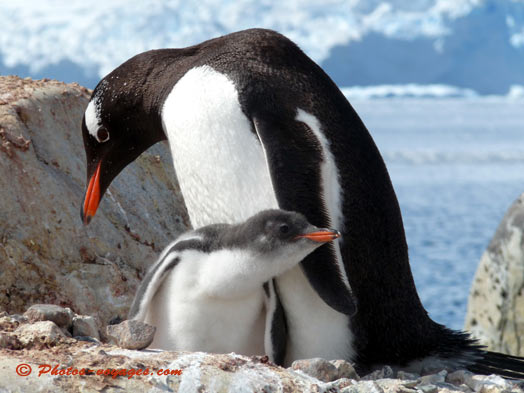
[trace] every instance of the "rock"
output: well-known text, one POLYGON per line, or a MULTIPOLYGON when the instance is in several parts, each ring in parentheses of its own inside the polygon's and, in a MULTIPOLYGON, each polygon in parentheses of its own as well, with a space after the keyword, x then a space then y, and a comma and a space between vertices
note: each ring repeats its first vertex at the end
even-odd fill
POLYGON ((397 372, 397 378, 403 380, 410 380, 408 381, 418 380, 420 377, 420 375, 415 373, 411 373, 400 370, 400 371, 397 372))
POLYGON ((359 376, 354 368, 352 364, 351 364, 345 360, 339 360, 333 360, 329 362, 335 366, 337 370, 337 374, 336 379, 345 378, 357 380, 359 380, 359 376))
POLYGON ((429 384, 425 385, 419 385, 418 388, 422 393, 434 393, 438 392, 438 387, 432 384, 429 384))
POLYGON ((442 383, 446 381, 447 371, 443 370, 436 374, 427 375, 420 377, 420 384, 424 385, 425 384, 435 384, 442 383))
MULTIPOLYGON (((384 393, 384 389, 377 383, 373 381, 362 381, 357 385, 353 385, 349 387, 347 387, 341 390, 341 393, 384 393)), ((396 390, 391 390, 394 391, 396 390)))
POLYGON ((80 336, 86 336, 94 338, 98 340, 100 339, 100 337, 96 323, 95 319, 91 316, 76 315, 72 321, 73 333, 73 337, 80 336))
POLYGON ((291 364, 291 369, 296 370, 302 371, 306 374, 325 382, 329 382, 338 379, 338 372, 337 367, 328 361, 324 359, 320 358, 312 358, 310 359, 296 360, 291 364))
POLYGON ((388 378, 393 378, 394 376, 394 372, 390 366, 385 366, 381 368, 381 369, 373 371, 373 372, 363 377, 362 376, 362 380, 374 380, 388 378))
POLYGON ((85 157, 81 132, 82 117, 91 92, 76 84, 66 84, 55 81, 31 81, 12 76, 0 78, 0 95, 4 101, 0 108, 0 269, 2 276, 0 283, 0 309, 12 314, 24 312, 30 304, 49 303, 69 307, 79 314, 96 316, 100 329, 115 315, 125 316, 145 269, 154 262, 162 249, 180 233, 186 230, 189 222, 174 174, 169 150, 165 143, 159 143, 126 168, 112 183, 100 205, 99 210, 89 226, 82 225, 79 213, 86 185, 85 157))
POLYGON ((37 304, 30 306, 24 315, 28 320, 29 322, 44 321, 51 321, 61 328, 67 330, 72 326, 73 314, 70 308, 65 308, 52 304, 37 304))
POLYGON ((17 314, 12 314, 14 315, 10 315, 10 318, 19 323, 27 323, 28 321, 27 317, 23 316, 25 315, 17 314))
POLYGON ((472 376, 473 374, 472 372, 465 370, 458 370, 456 371, 448 374, 446 378, 446 381, 452 384, 457 385, 465 384, 466 380, 472 376))
POLYGON ((13 334, 8 333, 0 332, 0 348, 4 348, 14 350, 21 349, 24 345, 19 341, 17 336, 13 334))
POLYGON ((68 339, 61 329, 52 321, 39 321, 32 324, 21 325, 20 327, 16 329, 14 333, 17 337, 24 347, 41 346, 54 346, 68 339))
POLYGON ((106 333, 113 343, 123 348, 130 349, 143 349, 150 345, 153 340, 156 329, 157 328, 142 322, 134 320, 126 320, 116 325, 109 325, 106 329, 106 333))
POLYGON ((465 384, 475 392, 500 392, 504 390, 511 390, 512 387, 510 382, 499 376, 495 375, 486 376, 482 375, 472 375, 465 380, 465 384))
POLYGON ((524 283, 524 230, 524 193, 510 207, 499 225, 487 249, 482 256, 471 287, 465 325, 465 329, 470 331, 480 342, 491 350, 510 354, 524 356, 524 350, 524 283))

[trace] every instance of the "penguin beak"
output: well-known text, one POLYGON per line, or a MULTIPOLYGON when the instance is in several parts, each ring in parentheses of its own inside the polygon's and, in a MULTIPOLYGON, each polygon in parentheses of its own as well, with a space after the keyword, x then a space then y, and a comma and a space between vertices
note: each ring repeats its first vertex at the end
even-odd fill
POLYGON ((331 229, 318 229, 318 230, 297 236, 296 239, 302 238, 306 238, 316 242, 320 242, 322 243, 332 241, 340 237, 341 235, 339 231, 331 229))
POLYGON ((81 216, 83 223, 87 225, 95 214, 99 205, 100 200, 101 196, 100 179, 101 165, 101 160, 97 166, 95 171, 91 177, 89 181, 87 190, 85 195, 83 207, 81 212, 81 216))

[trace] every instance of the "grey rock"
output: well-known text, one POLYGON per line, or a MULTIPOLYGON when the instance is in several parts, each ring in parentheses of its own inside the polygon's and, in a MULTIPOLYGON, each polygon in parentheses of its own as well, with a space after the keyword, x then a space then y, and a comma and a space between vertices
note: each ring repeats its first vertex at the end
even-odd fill
POLYGON ((24 312, 30 304, 41 303, 64 304, 82 315, 97 315, 101 328, 115 315, 126 315, 140 281, 147 267, 155 260, 162 249, 179 234, 187 229, 189 222, 176 180, 168 147, 165 143, 159 143, 143 154, 113 181, 100 205, 99 210, 89 226, 82 225, 79 212, 86 185, 85 155, 81 133, 81 122, 91 92, 76 84, 66 84, 54 81, 33 81, 12 77, 0 77, 0 96, 4 97, 0 105, 0 267, 3 276, 0 282, 0 309, 12 314, 24 312))
POLYGON ((446 381, 446 377, 447 373, 444 369, 444 373, 440 372, 436 374, 425 375, 425 376, 420 377, 420 384, 424 385, 429 384, 433 384, 442 383, 446 381))
POLYGON ((475 392, 483 392, 487 393, 490 392, 500 392, 504 390, 511 390, 512 386, 511 382, 499 376, 495 375, 483 376, 485 375, 471 375, 466 379, 465 384, 475 392))
POLYGON ((380 385, 373 381, 362 381, 357 384, 358 385, 353 385, 345 388, 341 390, 341 393, 384 393, 384 390, 380 385))
MULTIPOLYGON (((447 389, 453 391, 464 391, 463 388, 460 387, 460 385, 458 386, 445 382, 440 382, 442 383, 437 383, 436 385, 439 389, 440 390, 447 389)), ((467 388, 467 385, 466 386, 467 388)))
POLYGON ((28 320, 29 322, 44 321, 51 321, 61 328, 66 330, 70 328, 72 324, 73 316, 73 312, 68 308, 64 308, 57 305, 51 304, 34 304, 28 308, 24 315, 28 320))
POLYGON ((18 322, 19 323, 26 323, 28 322, 28 318, 23 315, 19 314, 14 314, 9 316, 10 318, 18 322))
POLYGON ((457 386, 459 390, 463 391, 464 392, 468 393, 472 392, 472 389, 467 385, 463 383, 457 386))
POLYGON ((23 347, 22 343, 19 341, 17 336, 13 334, 4 332, 0 332, 0 348, 2 348, 14 350, 19 349, 23 347))
POLYGON ((400 371, 397 372, 397 378, 403 380, 410 380, 408 381, 418 380, 420 377, 420 375, 415 373, 412 373, 400 370, 400 371))
POLYGON ((291 364, 291 369, 295 370, 299 370, 313 377, 325 382, 329 382, 338 379, 338 372, 337 367, 328 361, 324 359, 320 358, 313 358, 309 359, 296 360, 291 364))
POLYGON ((445 381, 455 385, 460 385, 465 384, 466 380, 472 376, 473 374, 472 372, 465 370, 458 370, 456 371, 448 374, 445 381))
POLYGON ((101 344, 101 341, 99 339, 89 336, 75 336, 74 339, 78 341, 83 341, 93 343, 99 345, 101 344))
POLYGON ((465 329, 471 332, 480 342, 491 350, 514 355, 524 356, 524 346, 521 341, 524 334, 524 320, 522 316, 524 303, 524 248, 524 194, 522 194, 509 208, 499 225, 488 247, 482 256, 477 269, 470 292, 467 313, 465 321, 465 329))
POLYGON ((438 392, 438 387, 432 384, 426 384, 428 385, 421 384, 423 385, 419 385, 418 388, 422 393, 434 393, 438 392))
POLYGON ((362 380, 374 380, 388 378, 394 378, 395 373, 391 367, 386 365, 380 369, 376 370, 371 373, 366 375, 367 376, 362 377, 362 380))
POLYGON ((14 333, 17 337, 24 347, 41 346, 47 347, 48 346, 54 346, 68 339, 61 329, 52 321, 39 321, 32 324, 28 324, 22 325, 15 330, 14 333))
POLYGON ((336 367, 337 371, 336 379, 345 378, 356 380, 359 380, 360 378, 353 366, 352 364, 345 360, 339 359, 337 360, 331 360, 330 363, 334 365, 336 367))
POLYGON ((407 388, 413 388, 419 384, 419 381, 417 380, 402 380, 402 385, 407 388))
POLYGON ((95 319, 91 316, 76 315, 72 320, 73 330, 73 337, 80 336, 87 336, 95 338, 99 341, 100 337, 95 319))
POLYGON ((153 340, 156 329, 157 328, 142 322, 134 320, 125 320, 119 324, 106 326, 106 333, 112 342, 123 348, 130 349, 143 349, 150 345, 153 340))

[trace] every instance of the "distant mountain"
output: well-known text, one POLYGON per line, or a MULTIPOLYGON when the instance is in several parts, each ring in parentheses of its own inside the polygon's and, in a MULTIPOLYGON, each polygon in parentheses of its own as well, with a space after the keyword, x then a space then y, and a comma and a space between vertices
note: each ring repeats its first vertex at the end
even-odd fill
MULTIPOLYGON (((484 94, 505 94, 512 85, 524 85, 524 0, 395 0, 337 1, 291 0, 283 2, 231 1, 202 0, 198 3, 173 0, 132 2, 125 0, 93 0, 89 2, 71 0, 67 3, 55 1, 25 0, 21 2, 2 2, 0 17, 0 74, 15 74, 37 78, 48 77, 70 82, 75 81, 92 88, 100 78, 131 56, 149 49, 165 47, 183 47, 217 36, 252 27, 265 27, 280 31, 299 44, 301 48, 324 68, 340 86, 359 86, 412 84, 450 85, 484 94)), ((400 89, 391 88, 392 94, 400 89)))
POLYGON ((323 67, 340 86, 395 84, 444 84, 473 89, 481 94, 506 94, 512 85, 524 85, 524 30, 512 34, 517 17, 521 22, 524 11, 524 2, 504 1, 489 1, 475 8, 468 14, 449 22, 450 34, 439 37, 414 37, 396 38, 377 33, 370 33, 358 41, 335 47, 331 50, 330 56, 322 63, 323 67))

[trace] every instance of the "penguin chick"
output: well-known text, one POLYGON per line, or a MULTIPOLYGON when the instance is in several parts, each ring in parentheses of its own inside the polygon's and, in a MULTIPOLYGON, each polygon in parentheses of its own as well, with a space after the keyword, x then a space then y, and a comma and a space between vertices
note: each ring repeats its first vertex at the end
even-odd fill
POLYGON ((275 310, 281 310, 272 279, 295 266, 310 253, 325 243, 340 237, 339 231, 319 228, 312 225, 299 213, 280 210, 264 210, 240 224, 214 224, 185 233, 167 247, 141 283, 130 310, 129 318, 146 322, 157 328, 154 340, 150 347, 167 350, 201 351, 217 353, 235 352, 246 355, 258 355, 266 353, 274 363, 282 363, 285 352, 285 318, 275 316, 275 310), (277 320, 280 327, 274 327, 277 320))

